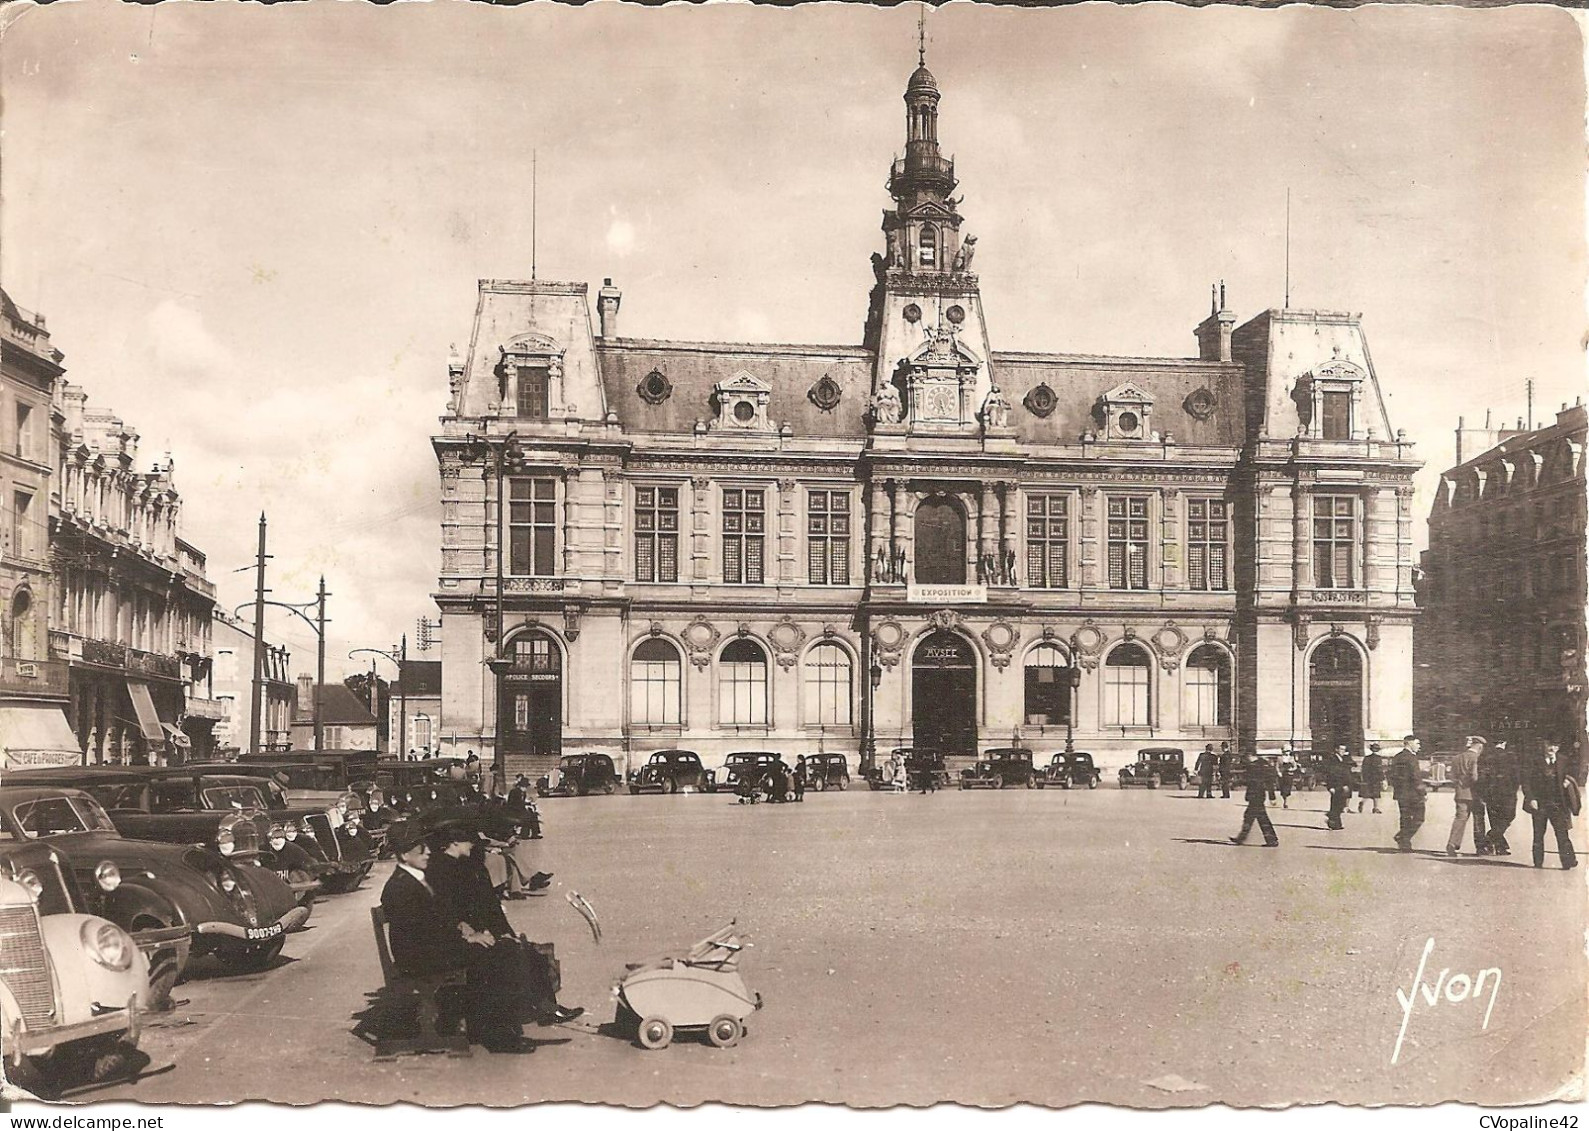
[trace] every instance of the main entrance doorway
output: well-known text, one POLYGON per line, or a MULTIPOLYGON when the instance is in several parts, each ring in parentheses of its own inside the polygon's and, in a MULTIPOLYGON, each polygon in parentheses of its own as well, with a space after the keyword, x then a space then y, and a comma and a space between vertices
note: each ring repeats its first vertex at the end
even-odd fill
POLYGON ((562 693, 561 653, 552 640, 538 633, 515 637, 510 646, 510 665, 498 678, 498 748, 503 755, 547 755, 555 757, 561 754, 562 693))
POLYGON ((1339 744, 1344 745, 1355 755, 1363 754, 1362 683, 1362 660, 1355 648, 1345 640, 1327 640, 1314 652, 1309 665, 1309 710, 1312 748, 1317 754, 1332 749, 1339 744))
POLYGON ((976 694, 976 653, 969 643, 951 632, 939 630, 923 638, 912 654, 912 701, 913 749, 943 756, 975 756, 977 749, 976 694))

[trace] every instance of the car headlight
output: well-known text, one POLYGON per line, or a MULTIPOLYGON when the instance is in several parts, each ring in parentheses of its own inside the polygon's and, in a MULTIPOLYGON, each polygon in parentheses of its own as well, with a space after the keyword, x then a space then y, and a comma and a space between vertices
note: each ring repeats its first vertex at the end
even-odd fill
POLYGON ((22 869, 16 878, 16 882, 26 889, 32 899, 36 902, 43 896, 43 884, 37 874, 30 869, 22 869))
POLYGON ((95 881, 102 890, 108 893, 113 891, 120 886, 122 879, 118 866, 114 862, 106 860, 99 863, 95 870, 95 881))
POLYGON ((229 827, 223 827, 217 830, 216 841, 217 850, 224 855, 231 855, 235 849, 234 835, 229 827))
POLYGON ((122 929, 108 922, 84 922, 81 932, 81 940, 84 949, 95 962, 113 971, 124 971, 130 968, 136 948, 134 943, 122 929))

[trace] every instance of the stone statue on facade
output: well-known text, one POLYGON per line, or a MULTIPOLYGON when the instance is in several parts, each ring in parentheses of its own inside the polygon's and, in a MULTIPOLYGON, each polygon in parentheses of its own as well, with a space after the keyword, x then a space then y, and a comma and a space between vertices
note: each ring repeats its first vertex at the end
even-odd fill
POLYGON ((891 580, 897 583, 903 583, 907 580, 908 572, 908 557, 903 547, 899 546, 894 548, 892 556, 892 575, 891 580))
POLYGON ((976 235, 967 235, 952 262, 952 270, 957 273, 964 272, 969 270, 974 256, 977 239, 976 235))
POLYGON ((899 424, 903 416, 903 408, 897 388, 892 383, 883 385, 873 397, 870 407, 874 422, 881 424, 899 424))
POLYGON ((1002 584, 1013 586, 1018 585, 1016 573, 1017 556, 1013 546, 1005 545, 1004 554, 1002 584))
POLYGON ((872 568, 872 581, 877 582, 886 582, 889 578, 889 572, 888 551, 882 546, 878 546, 872 568))
POLYGON ((992 385, 983 403, 980 413, 984 429, 1008 429, 1012 407, 997 385, 992 385))

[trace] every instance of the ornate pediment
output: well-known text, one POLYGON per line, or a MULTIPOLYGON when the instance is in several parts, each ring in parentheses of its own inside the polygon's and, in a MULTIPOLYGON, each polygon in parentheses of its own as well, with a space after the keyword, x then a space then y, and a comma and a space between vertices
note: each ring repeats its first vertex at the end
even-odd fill
POLYGON ((540 333, 528 332, 514 336, 502 349, 503 353, 514 356, 548 356, 561 355, 564 351, 562 346, 553 339, 540 333))
POLYGON ((1130 381, 1118 385, 1102 394, 1100 399, 1106 402, 1116 402, 1143 405, 1153 405, 1154 397, 1140 386, 1130 381))

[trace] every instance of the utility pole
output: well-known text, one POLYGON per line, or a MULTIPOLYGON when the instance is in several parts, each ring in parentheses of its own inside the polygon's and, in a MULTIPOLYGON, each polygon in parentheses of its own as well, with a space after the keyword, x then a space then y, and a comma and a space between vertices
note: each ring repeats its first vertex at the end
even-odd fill
POLYGON ((1529 378, 1526 382, 1527 408, 1527 430, 1531 432, 1533 429, 1533 380, 1529 378))
POLYGON ((406 631, 403 635, 399 653, 398 670, 398 678, 400 701, 399 757, 407 757, 408 753, 406 738, 407 712, 406 708, 407 690, 407 680, 405 670, 407 654, 406 631))
POLYGON ((324 575, 320 576, 317 597, 317 680, 313 716, 314 738, 314 749, 318 753, 324 749, 324 730, 322 714, 322 696, 319 691, 325 685, 325 649, 326 599, 329 594, 326 589, 324 575))
POLYGON ((260 753, 260 738, 263 708, 264 658, 263 626, 265 597, 265 577, 267 522, 263 511, 259 517, 254 622, 252 695, 250 715, 250 735, 249 754, 260 753))

